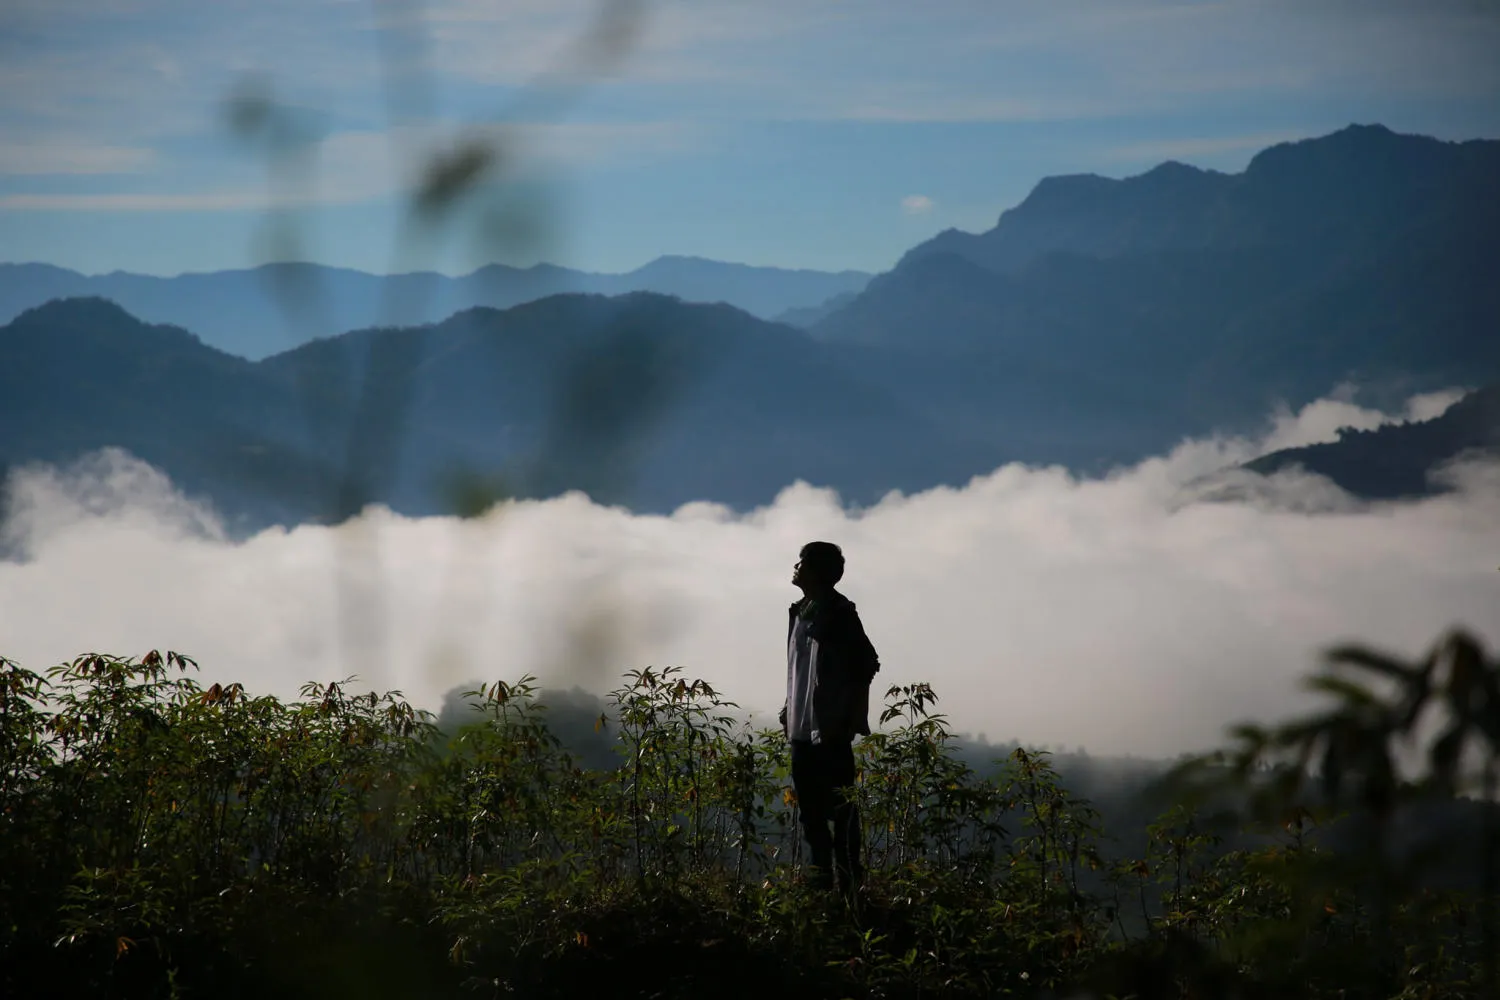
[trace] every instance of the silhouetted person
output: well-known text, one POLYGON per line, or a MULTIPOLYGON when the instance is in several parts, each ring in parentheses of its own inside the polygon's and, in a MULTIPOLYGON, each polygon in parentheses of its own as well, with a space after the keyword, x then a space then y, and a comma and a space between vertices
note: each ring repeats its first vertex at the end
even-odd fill
POLYGON ((836 873, 839 890, 851 895, 862 879, 861 840, 858 813, 852 797, 856 771, 852 745, 855 735, 869 735, 869 686, 879 667, 877 654, 865 632, 854 604, 834 588, 844 573, 844 558, 838 546, 827 542, 811 542, 802 549, 791 580, 805 595, 789 607, 787 699, 779 717, 791 745, 792 778, 817 884, 831 889, 836 873))

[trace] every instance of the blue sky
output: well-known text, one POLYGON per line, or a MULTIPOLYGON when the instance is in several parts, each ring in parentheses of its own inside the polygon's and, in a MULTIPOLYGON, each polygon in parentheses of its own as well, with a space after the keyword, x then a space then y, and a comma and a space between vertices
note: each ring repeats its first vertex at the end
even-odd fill
POLYGON ((492 260, 623 271, 668 252, 791 267, 887 269, 906 248, 946 227, 984 230, 1046 174, 1089 172, 1125 177, 1169 158, 1234 172, 1263 146, 1363 122, 1450 139, 1500 137, 1500 5, 1496 0, 1183 2, 1135 0, 739 0, 516 0, 508 3, 473 0, 9 0, 0 7, 0 261, 48 261, 92 273, 120 269, 162 274, 245 266, 288 256, 377 271, 428 267, 458 273, 492 260), (412 228, 407 210, 415 174, 428 157, 469 141, 498 144, 497 167, 438 224, 412 228), (227 99, 250 88, 273 97, 283 141, 234 134, 225 121, 227 99))

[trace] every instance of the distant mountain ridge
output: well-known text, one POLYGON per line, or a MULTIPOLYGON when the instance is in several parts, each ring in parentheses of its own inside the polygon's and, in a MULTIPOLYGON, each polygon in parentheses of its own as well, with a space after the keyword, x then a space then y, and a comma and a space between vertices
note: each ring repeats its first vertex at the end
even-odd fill
POLYGON ((439 321, 454 313, 478 306, 503 308, 561 293, 621 294, 647 290, 699 302, 725 302, 762 318, 773 318, 789 310, 818 308, 830 299, 862 289, 871 275, 856 271, 824 272, 732 264, 691 257, 665 256, 624 274, 591 273, 545 264, 524 268, 493 264, 457 278, 426 271, 385 276, 309 263, 268 264, 252 269, 191 273, 168 278, 122 272, 91 276, 45 264, 0 264, 0 324, 54 298, 99 296, 115 302, 146 321, 190 328, 214 347, 254 360, 282 351, 308 339, 382 325, 415 325, 439 321))
POLYGON ((846 305, 817 321, 810 330, 823 341, 1050 368, 1063 383, 1100 386, 1179 415, 1184 435, 1251 425, 1276 402, 1302 406, 1340 382, 1401 383, 1418 392, 1500 378, 1500 182, 1500 140, 1447 143, 1371 126, 1352 126, 1330 135, 1276 146, 1258 153, 1243 173, 1230 175, 1169 163, 1123 181, 1091 176, 1048 178, 985 234, 947 232, 915 248, 846 305))
POLYGON ((1426 136, 1400 135, 1381 125, 1353 125, 1326 136, 1278 144, 1256 154, 1242 173, 1228 174, 1168 161, 1134 177, 1115 179, 1090 174, 1047 177, 1018 205, 1002 213, 993 229, 977 234, 950 229, 906 252, 897 268, 926 255, 950 253, 992 270, 1013 273, 1054 252, 1100 257, 1143 252, 1249 249, 1296 244, 1307 250, 1320 250, 1372 233, 1379 234, 1474 210, 1473 193, 1492 185, 1500 141, 1482 139, 1450 144, 1426 136))
POLYGON ((209 497, 241 534, 268 524, 338 521, 373 501, 415 515, 451 512, 465 472, 487 481, 498 475, 512 494, 537 498, 582 489, 597 501, 661 512, 705 498, 743 508, 767 502, 797 478, 838 486, 853 502, 872 502, 890 488, 910 490, 966 477, 970 468, 996 462, 997 450, 947 434, 906 408, 883 385, 845 371, 838 354, 791 327, 762 321, 730 306, 687 303, 651 292, 616 297, 566 293, 503 310, 475 307, 434 325, 366 330, 314 341, 256 363, 216 350, 177 327, 144 324, 105 299, 61 299, 28 311, 0 330, 0 472, 34 462, 67 463, 101 447, 120 447, 161 468, 187 493, 209 497))

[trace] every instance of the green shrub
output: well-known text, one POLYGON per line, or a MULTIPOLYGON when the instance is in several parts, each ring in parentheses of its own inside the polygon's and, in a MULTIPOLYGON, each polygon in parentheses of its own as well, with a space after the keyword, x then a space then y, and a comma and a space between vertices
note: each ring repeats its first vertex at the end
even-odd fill
POLYGON ((445 734, 398 693, 354 693, 350 682, 306 686, 292 703, 194 679, 191 658, 153 652, 138 660, 90 654, 39 675, 0 659, 0 987, 7 996, 576 996, 780 995, 894 997, 1059 996, 1078 989, 1099 997, 1461 997, 1495 989, 1499 669, 1471 638, 1455 634, 1415 666, 1356 650, 1336 650, 1333 662, 1384 678, 1383 696, 1336 672, 1314 681, 1335 707, 1273 729, 1242 727, 1234 749, 1187 763, 1171 777, 1178 801, 1137 837, 1145 852, 1118 850, 1092 804, 1070 793, 1046 753, 1017 747, 988 778, 964 763, 929 685, 891 687, 879 731, 858 745, 857 799, 865 829, 869 879, 853 906, 814 891, 798 877, 801 849, 784 736, 737 721, 734 704, 676 668, 630 671, 596 724, 615 736, 617 768, 582 768, 550 729, 532 677, 467 692, 471 720, 445 734), (1435 885, 1419 819, 1440 804, 1457 818, 1436 845, 1461 884, 1435 885), (1420 780, 1400 779, 1394 753, 1432 711, 1440 718, 1420 780))

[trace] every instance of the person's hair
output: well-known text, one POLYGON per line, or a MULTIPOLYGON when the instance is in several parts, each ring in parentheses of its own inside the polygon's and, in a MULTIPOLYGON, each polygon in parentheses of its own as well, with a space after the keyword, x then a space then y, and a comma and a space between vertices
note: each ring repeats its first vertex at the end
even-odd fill
POLYGON ((819 576, 831 586, 836 584, 841 580, 844 570, 844 558, 840 547, 836 544, 824 541, 814 541, 803 546, 800 555, 801 559, 818 567, 819 576))

